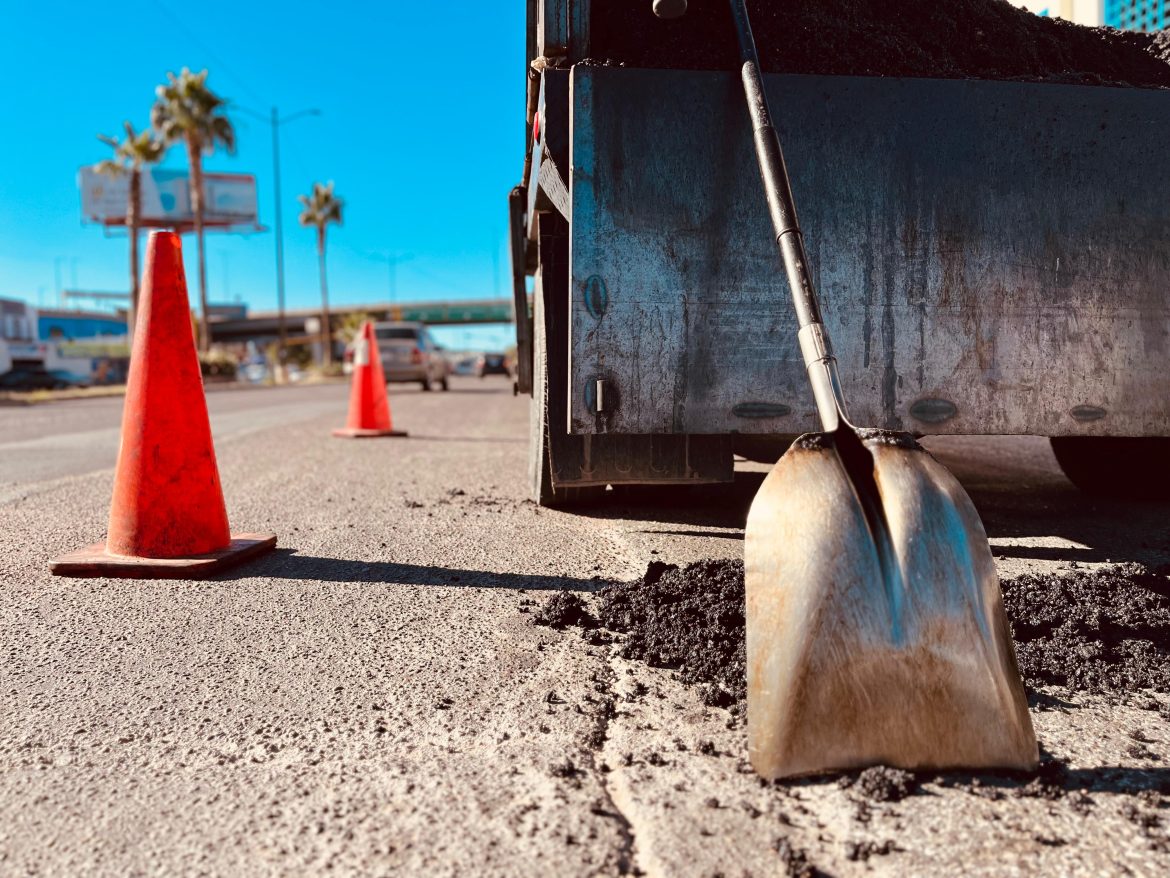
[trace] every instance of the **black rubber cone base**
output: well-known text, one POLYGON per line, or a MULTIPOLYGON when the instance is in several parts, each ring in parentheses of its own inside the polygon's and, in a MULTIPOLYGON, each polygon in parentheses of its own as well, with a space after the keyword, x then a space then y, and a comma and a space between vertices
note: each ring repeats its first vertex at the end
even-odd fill
POLYGON ((245 533, 233 535, 230 545, 216 552, 182 558, 148 558, 116 555, 108 552, 104 543, 91 546, 52 560, 50 570, 53 575, 72 577, 101 577, 147 579, 202 579, 261 556, 276 547, 277 535, 268 533, 245 533))
POLYGON ((401 437, 405 437, 409 434, 405 431, 393 430, 382 430, 351 428, 346 427, 332 429, 332 435, 336 437, 347 438, 401 437))

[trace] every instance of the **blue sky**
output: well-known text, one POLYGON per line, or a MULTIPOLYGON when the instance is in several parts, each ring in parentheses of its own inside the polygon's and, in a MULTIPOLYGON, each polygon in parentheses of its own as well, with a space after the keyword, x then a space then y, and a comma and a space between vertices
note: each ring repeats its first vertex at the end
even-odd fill
MULTIPOLYGON (((323 115, 301 119, 280 129, 288 307, 312 307, 319 301, 314 234, 298 225, 296 196, 317 180, 333 180, 346 205, 344 226, 330 228, 328 254, 331 301, 344 304, 387 300, 389 291, 388 255, 411 255, 397 267, 397 300, 488 297, 510 294, 505 195, 523 171, 524 1, 514 0, 430 2, 297 2, 135 0, 113 5, 67 0, 63 2, 4 4, 5 45, 0 64, 12 124, 0 144, 0 296, 54 303, 58 271, 63 286, 112 291, 128 288, 126 237, 107 237, 99 226, 81 225, 77 170, 108 155, 96 134, 120 135, 123 119, 145 127, 156 86, 169 70, 208 68, 210 87, 234 103, 266 114, 275 105, 285 114, 316 107, 323 115)), ((245 301, 253 309, 276 308, 273 233, 208 234, 208 293, 211 301, 245 301)), ((218 152, 204 160, 206 169, 257 175, 261 224, 273 223, 271 142, 269 125, 236 112, 237 154, 218 152)), ((445 332, 447 343, 500 346, 512 337, 508 328, 445 332)), ((185 237, 189 279, 195 284, 194 238, 185 237)), ((173 148, 164 166, 185 168, 184 151, 173 148)))

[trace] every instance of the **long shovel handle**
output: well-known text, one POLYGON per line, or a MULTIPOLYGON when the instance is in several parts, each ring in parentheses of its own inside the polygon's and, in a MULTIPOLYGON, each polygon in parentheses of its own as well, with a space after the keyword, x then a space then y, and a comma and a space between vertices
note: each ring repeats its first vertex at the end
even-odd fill
POLYGON ((808 267, 808 262, 785 162, 778 135, 772 123, 762 80, 757 50, 751 28, 745 0, 729 0, 740 49, 742 82, 754 133, 754 144, 776 240, 787 277, 799 326, 798 338, 823 428, 828 432, 834 431, 847 416, 834 357, 808 267))

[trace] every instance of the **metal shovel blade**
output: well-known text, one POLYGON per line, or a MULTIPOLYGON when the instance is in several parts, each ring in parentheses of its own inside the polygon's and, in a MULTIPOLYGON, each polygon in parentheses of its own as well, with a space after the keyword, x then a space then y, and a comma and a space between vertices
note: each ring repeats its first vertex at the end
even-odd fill
POLYGON ((1038 750, 985 532, 971 501, 953 476, 907 434, 842 428, 837 431, 801 436, 766 478, 750 509, 746 531, 746 626, 749 751, 754 768, 767 779, 884 764, 910 769, 991 768, 1032 769, 1038 764, 1038 750))

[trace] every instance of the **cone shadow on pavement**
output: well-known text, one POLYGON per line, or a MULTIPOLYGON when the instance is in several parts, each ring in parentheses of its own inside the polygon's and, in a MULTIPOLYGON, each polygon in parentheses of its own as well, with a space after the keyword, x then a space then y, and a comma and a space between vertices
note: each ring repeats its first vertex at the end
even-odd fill
POLYGON ((155 232, 150 235, 124 407, 121 439, 106 541, 51 561, 50 572, 66 576, 142 578, 201 578, 273 549, 277 538, 271 533, 231 535, 213 445, 199 362, 196 356, 179 235, 169 232, 155 232))
POLYGON ((385 436, 407 436, 406 432, 393 429, 388 395, 374 328, 370 321, 364 321, 354 342, 353 369, 348 417, 346 426, 332 430, 334 436, 346 438, 367 438, 385 436))
POLYGON ((231 571, 221 578, 225 580, 241 580, 257 578, 273 581, 297 581, 318 583, 325 590, 345 589, 356 584, 453 588, 507 589, 549 592, 559 591, 594 592, 612 583, 609 579, 576 577, 556 574, 532 573, 513 573, 442 565, 341 558, 301 554, 294 549, 280 548, 247 569, 231 571))

